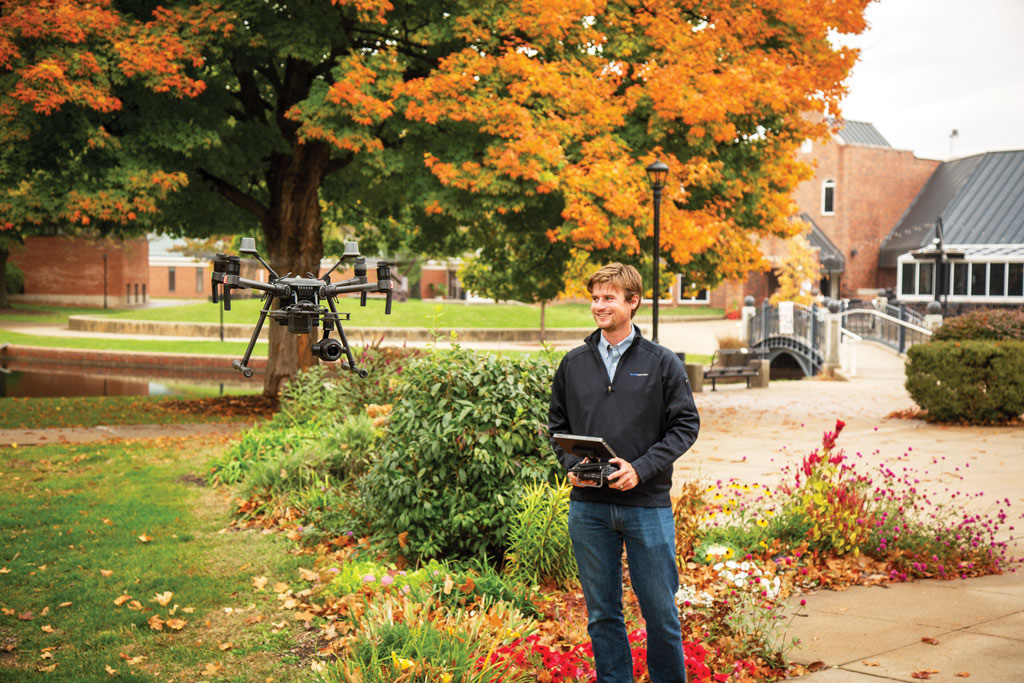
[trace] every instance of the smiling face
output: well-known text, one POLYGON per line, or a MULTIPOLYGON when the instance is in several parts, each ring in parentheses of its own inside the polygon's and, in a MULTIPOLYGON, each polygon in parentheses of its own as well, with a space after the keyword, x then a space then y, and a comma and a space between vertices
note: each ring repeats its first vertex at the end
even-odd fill
POLYGON ((608 342, 612 344, 617 344, 628 336, 631 329, 631 320, 633 312, 639 305, 640 301, 639 296, 634 294, 627 300, 622 289, 609 283, 595 283, 591 291, 592 300, 591 307, 592 316, 608 342))

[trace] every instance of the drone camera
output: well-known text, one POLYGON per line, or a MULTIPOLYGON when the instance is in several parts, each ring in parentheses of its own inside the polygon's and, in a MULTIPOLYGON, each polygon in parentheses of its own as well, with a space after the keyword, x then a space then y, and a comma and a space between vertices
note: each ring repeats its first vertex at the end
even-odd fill
POLYGON ((312 350, 313 354, 319 357, 321 361, 330 362, 335 362, 339 360, 343 353, 343 346, 340 341, 332 338, 328 338, 312 345, 312 350))

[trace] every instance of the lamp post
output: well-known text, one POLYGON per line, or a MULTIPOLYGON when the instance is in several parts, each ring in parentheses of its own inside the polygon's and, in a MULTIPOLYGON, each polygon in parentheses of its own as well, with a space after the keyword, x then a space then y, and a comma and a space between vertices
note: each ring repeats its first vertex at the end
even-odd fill
POLYGON ((660 210, 661 196, 669 170, 668 166, 659 160, 655 160, 646 169, 653 190, 654 210, 654 236, 653 257, 654 261, 653 270, 653 314, 652 341, 658 344, 659 287, 660 283, 659 274, 660 250, 660 210))

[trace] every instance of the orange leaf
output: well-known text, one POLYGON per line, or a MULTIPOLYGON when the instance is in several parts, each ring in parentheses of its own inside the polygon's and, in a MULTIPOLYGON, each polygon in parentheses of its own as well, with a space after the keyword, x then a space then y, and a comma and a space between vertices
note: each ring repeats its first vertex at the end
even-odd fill
POLYGON ((921 642, 928 644, 934 645, 938 645, 940 643, 937 639, 929 637, 922 637, 921 642))
POLYGON ((159 631, 162 631, 165 623, 159 615, 154 614, 148 619, 148 623, 151 629, 159 631))
POLYGON ((307 581, 314 582, 319 580, 319 574, 313 571, 301 567, 298 569, 300 576, 300 578, 307 581))
POLYGON ((397 535, 400 548, 405 548, 407 544, 408 531, 404 531, 397 535))
POLYGON ((225 643, 220 643, 218 646, 221 651, 225 651, 229 650, 233 647, 233 643, 229 642, 223 642, 225 643))
POLYGON ((251 581, 256 590, 263 590, 268 583, 269 579, 264 576, 260 576, 256 577, 252 577, 251 581))
POLYGON ((152 599, 152 601, 156 601, 160 606, 167 606, 170 602, 173 596, 173 592, 169 591, 164 591, 166 592, 160 594, 156 594, 152 599))
POLYGON ((138 537, 138 540, 143 543, 147 543, 152 541, 153 539, 152 537, 147 534, 144 533, 138 537))
POLYGON ((41 627, 40 627, 43 632, 48 633, 54 633, 55 631, 50 624, 48 624, 41 627))
POLYGON ((113 572, 112 570, 100 570, 100 572, 103 577, 108 578, 112 576, 113 572))
POLYGON ((108 674, 112 676, 116 676, 118 672, 109 665, 105 665, 105 669, 108 674))
POLYGON ((131 600, 131 596, 127 594, 123 594, 117 598, 113 601, 116 606, 121 606, 125 603, 131 600))
POLYGON ((967 678, 971 677, 971 674, 967 672, 959 672, 955 674, 955 677, 966 678, 967 678))
POLYGON ((166 621, 167 626, 175 630, 181 630, 187 625, 187 621, 180 619, 174 618, 176 619, 170 619, 166 621))

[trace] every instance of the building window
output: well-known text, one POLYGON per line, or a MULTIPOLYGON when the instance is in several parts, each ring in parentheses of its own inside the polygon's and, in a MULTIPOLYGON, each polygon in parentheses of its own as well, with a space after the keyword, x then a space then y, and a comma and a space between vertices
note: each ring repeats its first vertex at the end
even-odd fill
POLYGON ((932 295, 934 292, 934 263, 920 263, 918 267, 918 289, 917 294, 922 295, 932 295))
POLYGON ((195 285, 197 293, 202 293, 204 285, 204 272, 202 268, 197 268, 195 272, 196 272, 196 283, 195 285))
POLYGON ((700 289, 688 297, 684 292, 680 297, 680 304, 705 304, 709 303, 709 291, 706 289, 700 289))
POLYGON ((901 295, 914 295, 915 293, 914 288, 916 279, 915 275, 916 265, 914 262, 908 262, 903 264, 902 269, 901 286, 900 291, 901 295))
POLYGON ((168 269, 168 292, 174 292, 176 288, 176 272, 175 267, 171 266, 168 269))
POLYGON ((953 264, 952 291, 953 295, 968 295, 968 264, 961 262, 953 264))
POLYGON ((813 141, 810 139, 805 139, 801 145, 800 152, 805 154, 809 154, 813 152, 813 141))
POLYGON ((1024 296, 1024 263, 1008 263, 1007 292, 1007 296, 1024 296))
POLYGON ((1002 263, 990 263, 989 280, 989 295, 994 296, 1003 296, 1005 293, 1005 280, 1006 264, 1002 263))
POLYGON ((987 295, 987 263, 973 263, 971 266, 971 294, 975 296, 983 296, 987 295))
POLYGON ((822 215, 831 215, 835 213, 835 203, 836 183, 833 179, 828 179, 823 182, 822 191, 822 215))

